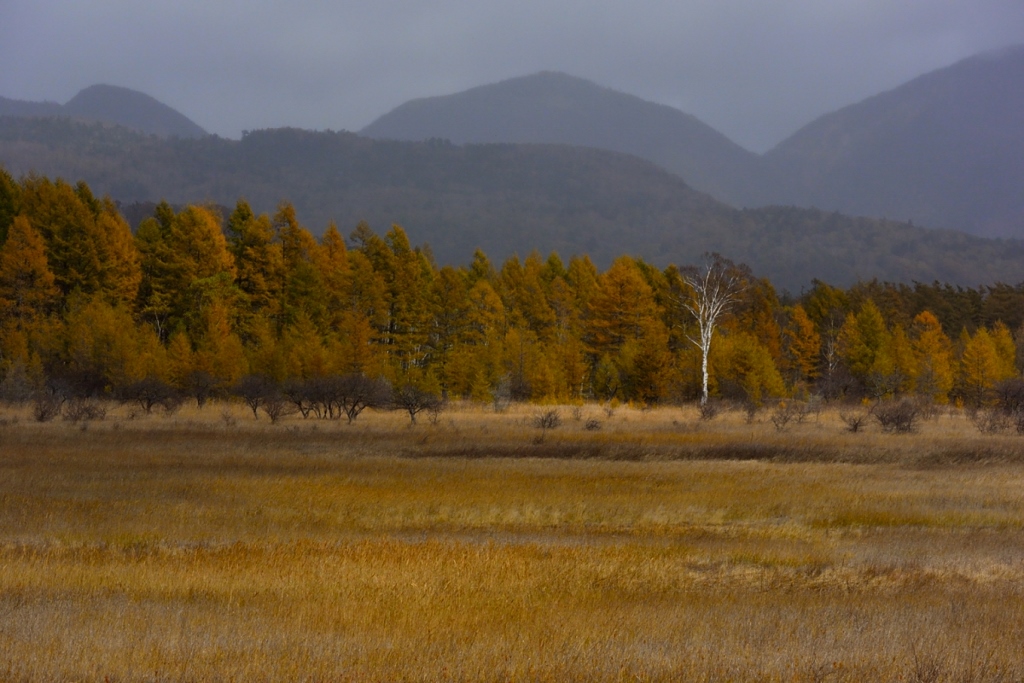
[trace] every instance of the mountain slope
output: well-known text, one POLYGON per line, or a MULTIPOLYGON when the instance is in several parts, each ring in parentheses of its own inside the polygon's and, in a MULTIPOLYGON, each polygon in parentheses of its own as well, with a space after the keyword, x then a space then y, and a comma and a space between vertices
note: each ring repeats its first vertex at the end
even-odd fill
POLYGON ((256 131, 237 141, 214 138, 166 140, 137 134, 123 128, 58 119, 0 118, 0 163, 16 174, 31 171, 88 182, 96 192, 126 201, 166 198, 173 203, 209 201, 229 206, 245 196, 257 211, 272 211, 283 198, 293 202, 302 220, 318 231, 334 219, 345 233, 363 219, 381 233, 393 223, 404 225, 414 243, 429 243, 440 263, 466 263, 477 246, 498 262, 513 253, 556 250, 564 256, 587 253, 602 267, 621 254, 639 255, 660 266, 695 262, 703 251, 718 251, 770 278, 776 286, 796 291, 816 277, 841 286, 869 277, 902 281, 941 281, 974 286, 995 281, 1017 282, 1024 271, 1024 243, 988 240, 948 231, 928 230, 908 225, 790 207, 738 211, 688 187, 679 177, 637 157, 593 149, 554 145, 464 145, 377 141, 347 133, 316 133, 291 129, 256 131))
POLYGON ((804 127, 765 156, 775 174, 792 179, 794 187, 774 200, 862 214, 906 219, 932 226, 955 227, 979 234, 1024 236, 1024 63, 1024 46, 976 56, 912 80, 897 88, 825 116, 804 127))
POLYGON ((146 94, 131 89, 107 85, 93 85, 81 91, 64 105, 48 102, 32 102, 0 98, 0 116, 33 117, 47 117, 62 116, 88 121, 96 121, 124 126, 137 131, 163 137, 195 138, 205 136, 206 132, 186 116, 146 94))
POLYGON ((372 138, 417 141, 439 138, 458 143, 552 143, 585 146, 632 154, 649 160, 681 176, 690 185, 726 201, 737 200, 735 188, 759 181, 759 158, 689 114, 557 72, 544 72, 471 89, 454 95, 413 100, 380 117, 359 133, 372 138))

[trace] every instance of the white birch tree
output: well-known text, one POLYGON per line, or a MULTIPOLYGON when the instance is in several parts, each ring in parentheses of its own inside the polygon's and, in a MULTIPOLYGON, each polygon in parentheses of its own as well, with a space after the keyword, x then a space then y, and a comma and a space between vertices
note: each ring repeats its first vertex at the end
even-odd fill
POLYGON ((680 272, 680 280, 683 285, 674 295, 675 300, 696 319, 698 334, 685 336, 700 349, 702 357, 702 392, 700 401, 702 406, 707 404, 709 378, 708 361, 713 335, 720 318, 738 299, 746 284, 746 269, 737 266, 717 253, 705 253, 700 267, 692 267, 680 272))

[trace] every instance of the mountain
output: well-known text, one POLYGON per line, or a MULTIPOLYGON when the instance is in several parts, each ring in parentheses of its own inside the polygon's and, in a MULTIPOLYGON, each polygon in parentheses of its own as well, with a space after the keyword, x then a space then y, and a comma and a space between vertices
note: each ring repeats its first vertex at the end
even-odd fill
POLYGON ((144 133, 166 137, 194 138, 206 136, 206 132, 180 112, 143 93, 131 89, 107 85, 93 85, 81 91, 64 105, 50 102, 31 102, 0 98, 0 116, 33 117, 49 117, 60 116, 119 125, 144 133))
POLYGON ((1016 283, 1024 272, 1024 242, 989 240, 952 232, 814 210, 780 207, 739 211, 691 188, 677 176, 637 157, 602 150, 561 145, 455 145, 442 141, 418 142, 379 141, 351 134, 282 129, 251 132, 238 142, 213 136, 197 139, 161 139, 114 126, 62 120, 0 117, 0 163, 14 174, 34 172, 88 182, 95 192, 126 202, 165 199, 173 203, 208 202, 229 206, 245 196, 257 211, 273 211, 280 200, 292 201, 301 220, 319 232, 333 219, 347 233, 362 219, 382 233, 394 222, 404 226, 414 243, 428 243, 440 263, 467 263, 478 246, 497 262, 512 254, 556 250, 565 257, 586 252, 603 268, 621 254, 638 255, 657 265, 695 263, 704 251, 716 251, 747 264, 778 287, 798 291, 815 277, 840 286, 875 277, 895 281, 939 281, 973 286, 998 281, 1016 283))
POLYGON ((907 219, 930 226, 956 227, 979 235, 1024 237, 1024 66, 1024 45, 979 55, 921 76, 899 87, 817 119, 767 153, 765 159, 774 174, 791 179, 791 189, 771 197, 775 201, 815 206, 858 214, 907 219))
POLYGON ((419 141, 435 138, 446 139, 456 144, 475 143, 553 143, 591 147, 632 154, 651 161, 681 176, 689 185, 730 203, 739 204, 736 188, 762 182, 759 157, 741 147, 695 117, 675 109, 603 87, 583 79, 556 72, 543 72, 470 89, 453 95, 413 100, 387 113, 359 132, 365 136, 380 139, 419 141))
POLYGON ((688 114, 561 74, 545 73, 509 80, 447 96, 413 100, 384 115, 361 132, 370 137, 409 140, 445 138, 455 142, 563 143, 635 154, 681 176, 689 185, 735 206, 800 205, 853 214, 907 220, 926 226, 952 228, 980 235, 1024 237, 1024 79, 1024 45, 976 56, 920 77, 890 91, 817 119, 764 155, 754 155, 688 114))

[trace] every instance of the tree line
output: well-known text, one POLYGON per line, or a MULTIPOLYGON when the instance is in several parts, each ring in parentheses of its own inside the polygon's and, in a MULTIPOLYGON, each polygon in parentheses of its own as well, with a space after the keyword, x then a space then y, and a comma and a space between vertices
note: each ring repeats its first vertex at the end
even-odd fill
POLYGON ((697 400, 706 388, 710 395, 757 405, 779 397, 818 395, 831 400, 916 396, 938 403, 985 404, 1001 382, 1019 377, 1024 356, 1024 285, 997 284, 973 289, 940 284, 863 282, 844 290, 819 281, 798 295, 780 295, 768 280, 715 254, 696 266, 660 268, 624 255, 601 272, 587 256, 513 256, 496 265, 479 249, 470 263, 457 267, 436 265, 428 247, 414 247, 399 225, 380 235, 361 222, 346 239, 332 223, 318 239, 297 220, 293 206, 283 202, 274 215, 257 214, 241 199, 225 219, 215 208, 193 205, 176 210, 165 202, 133 232, 110 198, 96 198, 87 185, 31 175, 16 180, 0 169, 0 392, 10 401, 58 383, 75 396, 118 396, 134 390, 157 402, 165 389, 204 401, 233 390, 244 398, 262 386, 257 402, 287 395, 306 414, 359 415, 351 393, 389 391, 415 416, 421 397, 557 402, 617 400, 648 404, 697 400), (712 272, 729 284, 729 295, 708 330, 699 313, 701 285, 712 272))

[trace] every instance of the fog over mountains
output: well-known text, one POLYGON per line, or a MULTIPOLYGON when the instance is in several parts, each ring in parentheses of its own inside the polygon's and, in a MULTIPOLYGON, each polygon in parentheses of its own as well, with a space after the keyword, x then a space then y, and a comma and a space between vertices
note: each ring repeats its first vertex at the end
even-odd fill
POLYGON ((448 139, 455 143, 540 142, 588 146, 635 154, 682 176, 689 184, 735 206, 794 205, 911 221, 931 227, 947 227, 985 236, 1024 236, 1024 133, 1024 45, 980 55, 919 77, 897 88, 813 121, 764 155, 751 154, 691 115, 565 75, 547 72, 468 90, 458 94, 411 101, 382 116, 360 132, 371 137, 403 140, 448 139))

